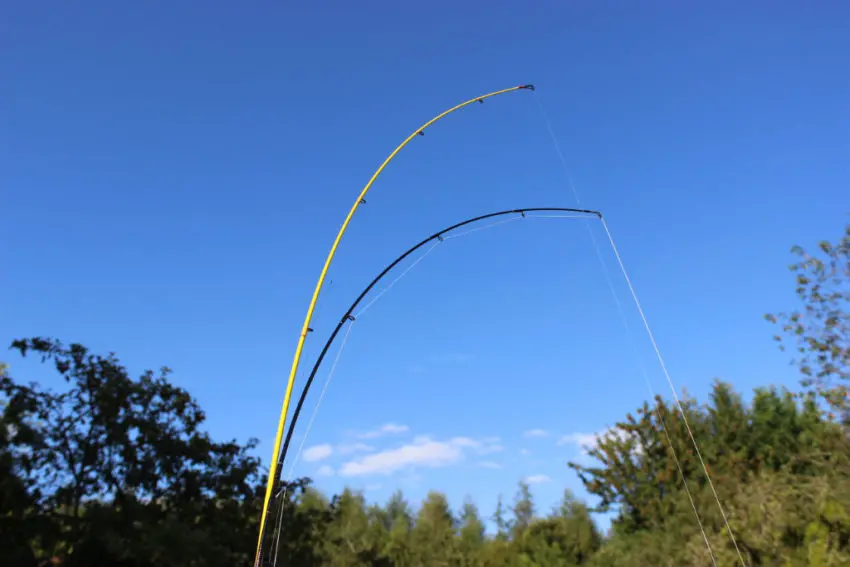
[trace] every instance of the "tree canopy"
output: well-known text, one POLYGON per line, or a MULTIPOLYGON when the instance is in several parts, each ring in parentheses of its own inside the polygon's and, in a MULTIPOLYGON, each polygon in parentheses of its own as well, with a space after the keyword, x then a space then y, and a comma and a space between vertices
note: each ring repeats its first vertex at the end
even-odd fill
MULTIPOLYGON (((735 566, 850 566, 850 410, 848 406, 850 225, 837 243, 822 242, 814 254, 795 247, 799 260, 793 266, 800 306, 766 318, 780 328, 776 340, 792 348, 802 377, 799 389, 758 388, 746 395, 717 380, 707 401, 684 397, 681 407, 660 397, 642 403, 587 449, 590 461, 570 462, 564 474, 577 474, 593 504, 584 503, 567 490, 553 510, 541 510, 529 485, 519 482, 511 499, 500 496, 496 510, 482 512, 470 498, 454 509, 444 494, 433 491, 416 507, 399 491, 383 504, 368 502, 363 493, 351 489, 325 496, 306 478, 287 485, 268 537, 266 559, 284 566, 383 567, 532 567, 735 566), (611 530, 602 534, 593 517, 601 512, 612 515, 611 530), (700 446, 697 454, 687 426, 700 446)), ((266 469, 254 455, 256 441, 215 440, 204 430, 205 413, 189 392, 170 383, 168 368, 132 377, 114 354, 98 355, 82 346, 39 337, 13 341, 12 350, 51 365, 66 384, 59 392, 19 379, 13 366, 0 365, 0 564, 19 566, 228 566, 252 564, 266 469)))

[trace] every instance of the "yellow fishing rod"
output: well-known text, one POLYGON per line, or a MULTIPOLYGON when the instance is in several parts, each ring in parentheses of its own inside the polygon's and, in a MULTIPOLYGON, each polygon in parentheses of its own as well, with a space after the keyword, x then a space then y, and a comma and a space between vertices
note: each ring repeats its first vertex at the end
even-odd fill
POLYGON ((316 305, 324 282, 337 249, 350 222, 358 208, 365 202, 365 196, 381 173, 400 151, 417 136, 422 136, 427 128, 448 115, 476 102, 483 103, 484 99, 520 90, 534 90, 534 85, 527 84, 496 91, 468 100, 445 111, 433 118, 409 135, 384 161, 378 168, 361 191, 346 217, 333 243, 320 274, 310 302, 297 344, 290 371, 278 424, 269 471, 269 475, 260 520, 257 548, 254 567, 261 567, 263 538, 266 531, 270 502, 280 476, 278 458, 280 451, 293 388, 307 334, 311 331, 310 326, 316 305))

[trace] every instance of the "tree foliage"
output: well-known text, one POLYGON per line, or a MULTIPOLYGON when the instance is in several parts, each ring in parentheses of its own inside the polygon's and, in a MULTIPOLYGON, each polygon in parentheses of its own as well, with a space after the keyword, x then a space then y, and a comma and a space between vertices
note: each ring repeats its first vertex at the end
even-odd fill
POLYGON ((819 534, 818 546, 827 542, 825 549, 843 561, 850 561, 849 526, 837 516, 823 516, 828 510, 850 510, 850 448, 841 428, 823 417, 812 396, 799 396, 774 389, 757 389, 748 405, 727 384, 716 383, 709 403, 699 406, 694 399, 683 400, 683 410, 706 465, 704 470, 676 407, 657 398, 653 407, 646 403, 634 415, 630 415, 588 452, 599 462, 593 465, 571 463, 590 494, 599 497, 599 511, 614 511, 613 530, 601 553, 605 565, 632 565, 639 557, 641 564, 712 565, 705 537, 719 562, 731 565, 740 564, 735 543, 748 565, 807 565, 800 554, 808 553, 807 539, 819 534), (719 506, 723 507, 736 543, 731 538, 719 506), (680 467, 684 474, 693 504, 684 488, 680 467), (694 507, 707 534, 701 534, 694 507), (672 443, 666 443, 665 425, 672 443))
POLYGON ((842 237, 835 242, 821 241, 816 252, 811 253, 796 245, 792 250, 799 260, 789 267, 796 275, 796 293, 802 306, 789 312, 766 315, 767 320, 780 326, 782 333, 774 336, 784 350, 787 344, 796 353, 795 361, 804 377, 801 385, 816 392, 828 405, 833 413, 839 413, 846 425, 850 424, 850 225, 848 223, 842 237))
POLYGON ((235 442, 216 443, 200 429, 205 414, 186 391, 169 384, 167 369, 132 379, 114 356, 99 356, 76 344, 67 347, 56 341, 37 338, 14 342, 13 347, 23 355, 34 354, 51 363, 69 387, 57 393, 32 384, 22 384, 5 375, 0 379, 0 395, 4 401, 0 425, 0 454, 3 508, 19 518, 10 528, 19 542, 29 542, 30 562, 54 558, 68 565, 87 565, 106 562, 112 565, 224 565, 251 560, 244 552, 247 532, 228 528, 232 524, 256 525, 260 462, 249 455, 255 441, 243 446, 235 442))
MULTIPOLYGON (((306 478, 287 484, 275 504, 265 542, 266 562, 299 567, 706 567, 711 566, 850 567, 850 411, 848 407, 848 282, 850 274, 850 227, 838 243, 822 243, 814 256, 795 248, 800 260, 794 267, 802 308, 767 318, 783 328, 780 344, 792 343, 803 379, 799 391, 759 387, 746 397, 719 380, 704 403, 685 395, 680 407, 659 397, 641 404, 586 450, 590 460, 568 463, 595 504, 591 508, 568 491, 552 511, 541 511, 528 484, 520 483, 512 500, 499 499, 495 510, 483 513, 470 498, 454 511, 444 493, 430 492, 418 506, 412 506, 399 491, 381 505, 350 489, 329 497, 316 490, 306 478), (612 517, 609 533, 601 534, 593 518, 600 512, 612 517)), ((205 414, 188 392, 170 383, 168 368, 132 377, 114 355, 100 356, 79 345, 37 338, 14 341, 13 350, 51 364, 65 385, 57 392, 19 379, 0 363, 0 566, 224 566, 251 564, 265 482, 260 461, 253 456, 256 441, 216 441, 204 430, 205 414)))

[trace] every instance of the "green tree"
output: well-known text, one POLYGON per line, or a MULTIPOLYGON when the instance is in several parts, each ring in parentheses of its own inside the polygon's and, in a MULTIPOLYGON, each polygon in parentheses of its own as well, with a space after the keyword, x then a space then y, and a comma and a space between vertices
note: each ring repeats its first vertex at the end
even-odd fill
POLYGON ((330 503, 324 495, 309 486, 309 479, 300 479, 290 483, 283 483, 279 497, 275 500, 272 506, 273 511, 265 545, 266 559, 272 560, 276 557, 281 565, 319 565, 323 559, 325 540, 329 537, 328 529, 332 519, 330 503))
POLYGON ((803 386, 815 392, 827 403, 831 410, 841 416, 846 426, 850 423, 850 327, 850 223, 845 228, 843 236, 835 242, 821 241, 815 253, 810 253, 799 246, 792 247, 792 252, 800 259, 789 268, 796 274, 796 293, 802 305, 797 309, 787 312, 765 315, 767 320, 780 326, 784 336, 777 334, 775 338, 783 349, 788 345, 797 354, 794 361, 803 375, 803 386))
POLYGON ((512 534, 514 538, 518 538, 529 527, 535 516, 535 507, 529 484, 524 481, 521 481, 517 492, 514 499, 513 516, 514 517, 511 528, 512 534))
POLYGON ((65 565, 183 565, 200 561, 207 565, 223 565, 251 561, 258 513, 259 462, 248 454, 255 444, 216 443, 201 428, 205 414, 187 392, 168 383, 166 368, 158 374, 149 371, 134 380, 114 356, 98 356, 77 343, 67 347, 56 341, 38 338, 16 341, 12 346, 23 355, 33 353, 50 362, 67 384, 67 390, 53 393, 34 384, 22 385, 6 375, 0 378, 0 396, 3 400, 0 457, 4 498, 8 498, 17 529, 27 532, 30 551, 39 562, 58 556, 65 565))
MULTIPOLYGON (((633 414, 629 413, 624 421, 616 423, 614 429, 599 438, 594 446, 588 448, 588 455, 597 462, 592 465, 570 462, 569 466, 576 471, 588 492, 600 499, 595 511, 604 512, 617 510, 619 514, 617 520, 622 530, 635 531, 660 528, 673 511, 673 503, 667 497, 681 489, 681 472, 689 479, 702 474, 681 416, 673 406, 669 406, 658 396, 653 407, 646 403, 633 414)), ((696 435, 702 428, 702 416, 695 410, 693 401, 686 398, 682 400, 683 411, 696 435)))
POLYGON ((506 513, 502 495, 498 494, 496 509, 492 518, 496 526, 497 530, 496 538, 499 540, 507 540, 510 527, 510 523, 506 518, 506 513))
MULTIPOLYGON (((384 505, 368 504, 362 493, 346 489, 329 500, 304 479, 285 484, 272 501, 272 528, 265 534, 266 559, 290 567, 710 567, 743 564, 768 567, 850 567, 850 411, 847 406, 848 292, 850 227, 840 243, 822 243, 815 257, 796 249, 802 260, 795 267, 802 308, 774 318, 794 344, 803 379, 802 392, 757 387, 747 403, 728 383, 716 382, 704 405, 685 395, 681 408, 658 397, 629 413, 587 451, 595 463, 569 463, 599 505, 593 511, 567 491, 559 505, 544 517, 537 513, 529 486, 520 482, 509 519, 500 495, 495 515, 496 533, 488 535, 474 503, 467 498, 456 520, 445 495, 432 491, 415 511, 398 491, 384 505), (615 512, 611 531, 603 539, 593 520, 592 511, 615 512), (730 527, 721 515, 717 500, 723 505, 730 527), (703 462, 713 483, 709 487, 703 462)), ((46 564, 138 567, 150 565, 208 567, 251 563, 264 484, 251 443, 215 442, 202 429, 205 414, 188 393, 170 384, 167 369, 132 378, 113 355, 97 357, 82 346, 32 338, 13 344, 21 354, 35 353, 53 364, 68 386, 59 393, 15 380, 0 366, 0 564, 33 567, 46 564)))
POLYGON ((515 549, 510 539, 511 523, 506 517, 506 511, 502 495, 500 493, 497 498, 497 504, 492 519, 496 527, 496 532, 493 538, 489 539, 484 551, 483 550, 484 564, 490 567, 511 567, 516 565, 516 556, 515 549))
MULTIPOLYGON (((843 561, 848 540, 843 517, 834 511, 848 509, 842 487, 850 486, 850 450, 840 428, 822 415, 811 396, 800 397, 771 388, 756 389, 751 404, 744 404, 727 384, 716 383, 709 404, 700 407, 690 399, 684 409, 742 554, 754 565, 785 565, 784 560, 802 561, 816 548, 831 561, 843 561)), ((671 473, 677 469, 671 452, 653 451, 657 443, 651 432, 659 430, 657 420, 666 424, 696 506, 718 564, 735 564, 739 561, 715 497, 697 460, 691 440, 676 422, 675 407, 657 399, 656 411, 640 410, 640 419, 630 418, 617 426, 621 433, 604 436, 590 452, 601 464, 592 466, 573 464, 589 492, 601 498, 605 510, 617 509, 613 534, 594 561, 601 565, 664 565, 667 560, 676 565, 706 565, 712 562, 687 495, 671 473)), ((787 565, 810 565, 792 562, 787 565)))
POLYGON ((515 542, 521 565, 531 567, 572 567, 587 564, 601 545, 601 538, 586 506, 575 499, 567 490, 559 507, 548 517, 531 521, 527 529, 520 533, 515 542))
POLYGON ((367 510, 366 503, 362 493, 346 489, 339 495, 334 497, 330 507, 331 511, 330 520, 326 533, 324 557, 327 565, 337 567, 345 567, 370 566, 378 562, 380 555, 380 550, 376 548, 370 531, 370 516, 367 510))
POLYGON ((445 495, 432 491, 427 496, 420 508, 411 534, 413 551, 416 565, 427 565, 435 567, 448 567, 457 563, 456 523, 445 495))
MULTIPOLYGON (((30 405, 23 400, 0 399, 0 509, 3 513, 0 517, 0 534, 4 543, 0 548, 0 564, 29 566, 37 564, 37 554, 30 544, 38 534, 46 532, 51 527, 30 512, 38 503, 32 492, 35 483, 31 480, 32 461, 29 446, 38 440, 27 422, 26 415, 30 405)), ((4 388, 11 382, 7 375, 7 365, 0 363, 0 387, 4 388)))
POLYGON ((460 516, 459 539, 458 545, 463 567, 484 567, 484 562, 483 550, 487 542, 484 524, 480 517, 477 506, 471 499, 467 498, 464 503, 460 516))
POLYGON ((392 565, 396 567, 413 567, 414 563, 411 547, 411 532, 414 520, 409 505, 400 491, 396 491, 386 505, 386 515, 389 522, 389 532, 383 555, 388 558, 392 565))

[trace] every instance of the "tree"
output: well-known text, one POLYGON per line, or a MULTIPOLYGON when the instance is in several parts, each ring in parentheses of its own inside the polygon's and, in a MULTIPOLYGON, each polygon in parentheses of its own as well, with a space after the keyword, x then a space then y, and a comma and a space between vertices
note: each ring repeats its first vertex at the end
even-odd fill
POLYGON ((492 518, 497 530, 495 536, 489 540, 483 554, 484 558, 484 564, 490 567, 512 567, 515 563, 515 551, 510 538, 511 526, 511 522, 506 519, 506 513, 502 495, 500 493, 497 499, 497 506, 492 518))
MULTIPOLYGON (((634 414, 628 413, 624 421, 616 423, 614 428, 599 438, 594 446, 588 448, 588 455, 597 462, 592 465, 571 462, 567 465, 577 472, 588 493, 599 497, 599 504, 594 510, 600 512, 618 511, 617 521, 621 530, 632 532, 648 529, 658 529, 666 522, 673 510, 674 504, 668 496, 681 490, 682 476, 689 479, 700 478, 702 473, 685 426, 685 421, 675 406, 668 405, 657 396, 654 407, 645 402, 634 414)), ((695 410, 695 401, 683 398, 682 411, 698 439, 705 439, 701 434, 704 416, 695 410)))
POLYGON ((414 521, 410 507, 400 491, 396 491, 386 505, 386 513, 389 524, 389 533, 383 555, 389 559, 392 565, 399 567, 413 567, 414 563, 411 548, 411 532, 414 521))
MULTIPOLYGON (((367 502, 363 494, 347 488, 329 500, 305 479, 285 484, 272 501, 270 529, 265 534, 266 559, 288 567, 654 567, 730 565, 793 567, 850 566, 850 411, 847 400, 848 299, 850 226, 837 244, 822 243, 815 258, 797 248, 802 260, 795 266, 802 309, 774 318, 794 343, 803 379, 802 392, 757 387, 748 402, 728 384, 716 381, 706 404, 684 395, 681 406, 656 397, 627 415, 587 450, 595 462, 569 463, 598 505, 593 510, 566 490, 561 502, 547 515, 538 513, 528 484, 520 483, 509 519, 500 495, 495 515, 495 534, 488 534, 473 501, 467 498, 456 519, 444 494, 432 491, 415 511, 398 491, 383 505, 367 502), (593 511, 614 512, 611 531, 603 538, 592 519, 593 511)), ((102 565, 129 567, 150 565, 208 567, 251 563, 265 482, 252 452, 255 443, 217 442, 203 431, 204 413, 188 392, 171 385, 167 368, 132 378, 114 355, 98 356, 79 345, 38 338, 13 343, 22 356, 34 353, 51 362, 68 386, 57 392, 17 381, 0 365, 0 565, 102 565)))
MULTIPOLYGON (((28 566, 34 565, 38 562, 30 543, 37 535, 48 528, 37 518, 33 518, 29 512, 36 504, 36 500, 31 493, 32 485, 26 472, 29 467, 30 458, 25 443, 34 435, 22 417, 27 406, 8 399, 0 399, 0 509, 4 512, 0 517, 0 534, 4 543, 0 548, 0 564, 28 566)), ((11 382, 7 376, 7 365, 0 363, 0 388, 11 382)))
POLYGON ((586 507, 567 494, 561 508, 548 517, 532 521, 526 530, 515 540, 521 564, 530 567, 573 567, 587 564, 600 547, 601 538, 586 507))
POLYGON ((377 563, 380 553, 370 536, 370 517, 367 511, 365 500, 362 494, 346 488, 340 495, 334 497, 330 506, 331 512, 329 524, 326 532, 324 555, 327 565, 341 567, 370 566, 377 563))
MULTIPOLYGON (((807 486, 801 498, 815 498, 817 483, 831 477, 835 483, 850 482, 847 464, 850 451, 838 426, 823 417, 811 397, 802 398, 771 388, 756 389, 751 403, 745 405, 729 385, 717 382, 708 405, 697 406, 695 400, 686 400, 684 410, 736 538, 756 565, 761 557, 773 557, 794 552, 804 539, 806 527, 817 520, 818 511, 801 500, 781 512, 782 519, 806 509, 806 522, 790 531, 786 524, 772 523, 782 548, 764 548, 764 538, 751 539, 751 535, 770 525, 759 519, 759 505, 746 514, 741 506, 756 494, 767 494, 770 490, 756 488, 784 478, 784 486, 807 486)), ((688 496, 683 490, 676 460, 684 471, 694 503, 717 556, 737 557, 718 505, 676 407, 657 399, 654 412, 646 404, 638 410, 639 419, 630 416, 617 426, 616 433, 602 437, 589 453, 600 462, 594 466, 572 463, 588 491, 601 499, 601 510, 616 510, 614 542, 604 547, 626 550, 624 564, 639 560, 651 565, 658 549, 681 564, 702 564, 710 559, 688 496), (657 449, 666 438, 659 430, 665 425, 669 434, 668 451, 657 449), (690 542, 687 555, 670 537, 690 542), (654 551, 641 551, 651 539, 654 551)), ((607 562, 617 566, 617 559, 606 551, 607 562)), ((841 529, 830 527, 836 538, 844 537, 841 529)))
POLYGON ((3 400, 0 454, 3 492, 17 518, 16 527, 27 532, 30 551, 39 562, 57 556, 67 565, 107 563, 113 565, 184 565, 202 560, 207 566, 249 562, 253 552, 261 480, 258 460, 248 455, 255 441, 242 446, 234 442, 216 443, 200 429, 205 414, 187 392, 168 383, 168 369, 132 379, 114 356, 93 355, 79 343, 66 347, 57 341, 37 338, 15 341, 12 346, 24 356, 32 352, 51 362, 69 387, 63 392, 46 391, 35 384, 23 385, 4 375, 0 380, 0 396, 3 400))
POLYGON ((833 413, 841 417, 846 426, 850 424, 850 329, 850 223, 845 228, 843 237, 836 242, 821 241, 817 252, 810 254, 797 245, 791 250, 800 260, 789 267, 796 275, 796 292, 802 306, 792 311, 765 315, 767 320, 780 326, 785 337, 778 334, 774 337, 784 351, 787 343, 796 353, 795 362, 803 376, 803 386, 812 390, 827 403, 833 413))
POLYGON ((602 542, 602 538, 586 504, 578 500, 568 488, 564 493, 561 503, 554 515, 563 525, 564 532, 566 536, 563 547, 568 553, 576 565, 581 565, 587 562, 598 550, 602 542))
POLYGON ((455 538, 456 530, 456 523, 445 495, 431 490, 423 502, 417 515, 415 524, 411 532, 412 546, 416 565, 427 565, 435 567, 447 567, 456 564, 457 558, 456 542, 455 538))
POLYGON ((508 532, 511 525, 505 517, 505 509, 502 495, 500 494, 497 499, 497 505, 493 516, 493 520, 496 525, 497 531, 496 538, 502 540, 506 540, 508 536, 508 532))
POLYGON ((521 481, 516 495, 515 495, 513 511, 514 519, 512 525, 513 538, 515 538, 519 536, 529 527, 535 516, 535 508, 529 484, 524 481, 521 481))
POLYGON ((461 564, 464 567, 484 567, 484 558, 482 553, 486 542, 485 526, 480 517, 477 507, 471 499, 467 498, 464 503, 460 517, 460 524, 458 537, 459 541, 458 544, 460 555, 462 559, 461 564))
POLYGON ((273 512, 270 528, 266 534, 264 549, 272 561, 276 556, 282 565, 313 565, 320 564, 324 556, 324 543, 329 536, 328 532, 332 517, 330 503, 321 493, 310 487, 308 479, 300 479, 290 483, 284 482, 281 487, 281 495, 272 506, 273 512))

